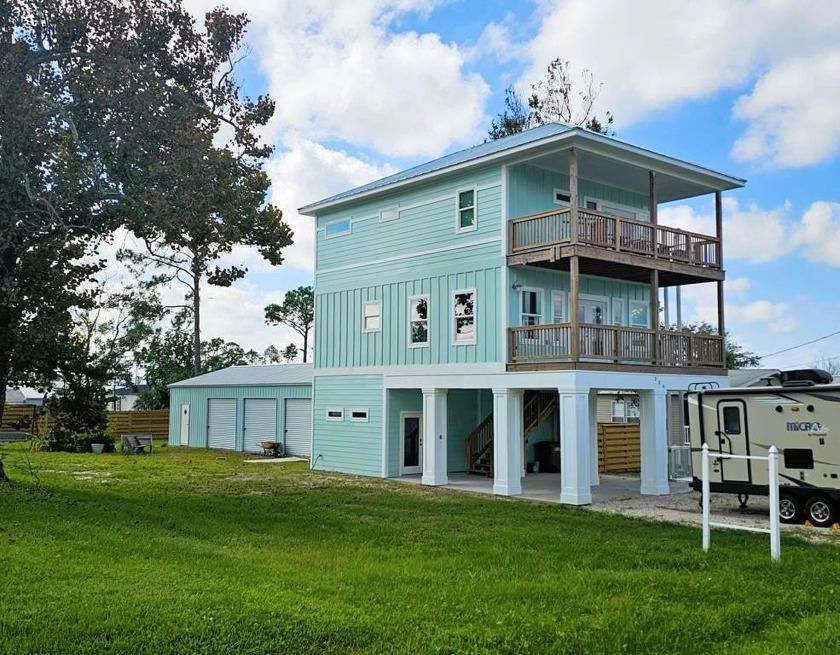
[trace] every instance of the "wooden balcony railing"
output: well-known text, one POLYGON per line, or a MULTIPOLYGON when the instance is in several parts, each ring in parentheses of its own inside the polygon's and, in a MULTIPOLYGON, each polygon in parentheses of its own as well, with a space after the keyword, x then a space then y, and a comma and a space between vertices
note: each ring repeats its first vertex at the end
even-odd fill
MULTIPOLYGON (((702 335, 665 331, 617 326, 582 324, 579 328, 579 361, 607 362, 621 364, 681 367, 725 368, 724 342, 722 337, 714 335, 702 335)), ((510 362, 516 364, 530 363, 571 362, 571 340, 573 336, 571 324, 559 324, 516 327, 509 329, 509 352, 510 362)))
MULTIPOLYGON (((615 216, 581 208, 578 212, 578 233, 576 243, 642 255, 658 257, 702 267, 721 268, 720 243, 717 238, 627 218, 615 216)), ((518 254, 558 245, 571 244, 570 229, 570 208, 565 208, 529 216, 513 219, 510 226, 510 255, 518 254)))

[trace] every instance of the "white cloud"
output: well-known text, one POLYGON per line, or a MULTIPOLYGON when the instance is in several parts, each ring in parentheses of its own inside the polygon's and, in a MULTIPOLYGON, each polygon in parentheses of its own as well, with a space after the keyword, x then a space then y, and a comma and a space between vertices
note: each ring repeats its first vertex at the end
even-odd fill
POLYGON ((632 123, 684 102, 707 98, 723 90, 753 86, 738 103, 735 116, 748 122, 735 150, 736 156, 777 166, 801 166, 827 160, 840 150, 840 104, 824 100, 838 97, 839 77, 836 46, 840 37, 840 14, 833 0, 730 1, 652 0, 630 3, 623 0, 547 0, 538 5, 542 21, 539 31, 529 45, 531 66, 521 78, 519 90, 527 90, 530 83, 543 78, 546 64, 557 55, 570 60, 573 66, 588 68, 604 86, 596 109, 613 111, 621 126, 632 123))
MULTIPOLYGON (((795 226, 788 216, 790 208, 788 204, 772 209, 764 209, 753 203, 742 209, 738 201, 732 198, 723 198, 724 221, 723 232, 723 247, 724 263, 732 259, 752 263, 765 263, 789 254, 796 246, 792 237, 795 231, 795 226)), ((661 224, 704 234, 714 234, 714 215, 710 213, 699 213, 687 204, 661 208, 658 216, 661 224)))
POLYGON ((792 307, 785 303, 775 303, 765 300, 759 300, 743 305, 726 305, 726 321, 738 324, 757 324, 770 333, 777 334, 795 330, 798 326, 792 307))
MULTIPOLYGON (((400 18, 408 13, 427 14, 439 3, 421 0, 369 0, 346 2, 339 0, 304 2, 293 0, 257 4, 241 0, 231 3, 234 10, 246 10, 252 19, 250 40, 278 107, 270 124, 269 137, 284 137, 290 132, 316 140, 337 139, 353 145, 373 148, 388 156, 436 156, 455 143, 471 143, 480 140, 488 87, 480 75, 465 71, 468 55, 456 44, 444 44, 438 34, 397 31, 400 18)), ((198 15, 210 6, 206 1, 194 0, 187 5, 198 15)))
POLYGON ((395 171, 389 167, 378 167, 342 152, 331 150, 310 141, 296 140, 290 149, 274 157, 266 168, 273 182, 271 202, 283 210, 285 221, 293 228, 295 244, 284 252, 287 264, 309 271, 314 271, 314 218, 298 215, 297 208, 304 205, 382 177, 395 171))
POLYGON ((840 266, 840 203, 820 201, 813 203, 803 215, 801 224, 796 231, 795 241, 802 251, 805 257, 816 263, 824 263, 834 266, 840 266))

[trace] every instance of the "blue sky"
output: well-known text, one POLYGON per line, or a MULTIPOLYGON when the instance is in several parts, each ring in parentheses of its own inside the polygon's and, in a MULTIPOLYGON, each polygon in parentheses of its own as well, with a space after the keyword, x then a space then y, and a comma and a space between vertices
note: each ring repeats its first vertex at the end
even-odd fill
MULTIPOLYGON (((511 2, 496 0, 282 0, 264 2, 230 0, 231 9, 248 13, 253 21, 248 37, 251 53, 239 76, 250 95, 269 92, 279 105, 264 137, 277 148, 268 169, 273 181, 272 201, 281 208, 298 236, 282 267, 272 268, 241 248, 231 258, 250 266, 249 276, 230 289, 208 289, 203 320, 205 337, 220 336, 259 350, 293 340, 289 332, 262 324, 262 306, 281 299, 284 291, 312 281, 312 220, 297 215, 296 207, 483 140, 509 84, 526 94, 553 57, 568 59, 576 71, 586 67, 603 86, 595 113, 613 112, 617 138, 747 179, 747 188, 725 194, 724 260, 727 271, 727 325, 736 341, 760 355, 773 353, 840 330, 840 36, 840 15, 833 0, 706 0, 546 0, 511 2)), ((711 233, 712 200, 666 208, 659 214, 662 223, 711 233)), ((806 365, 822 356, 840 359, 840 335, 764 360, 768 367, 806 365)), ((707 284, 684 291, 684 318, 714 320, 714 288, 707 284)), ((185 0, 196 16, 213 6, 207 0, 185 0)))

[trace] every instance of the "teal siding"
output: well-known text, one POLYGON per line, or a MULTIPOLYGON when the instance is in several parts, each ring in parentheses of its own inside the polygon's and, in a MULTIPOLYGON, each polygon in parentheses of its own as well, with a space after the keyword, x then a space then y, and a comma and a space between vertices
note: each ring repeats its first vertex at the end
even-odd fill
MULTIPOLYGON (((569 189, 569 175, 527 165, 518 165, 510 168, 508 177, 509 217, 514 218, 551 210, 557 207, 554 201, 554 188, 569 189)), ((649 200, 648 196, 581 178, 578 187, 579 205, 584 206, 584 198, 588 197, 648 211, 649 200)))
POLYGON ((371 262, 450 246, 459 241, 465 243, 478 239, 499 237, 501 221, 501 177, 499 167, 492 167, 462 175, 449 177, 444 181, 420 186, 408 193, 397 192, 334 212, 318 216, 316 238, 317 270, 322 271, 363 262, 371 262), (459 189, 477 187, 477 230, 456 234, 456 195, 459 189), (325 239, 324 226, 332 221, 350 218, 352 223, 351 234, 325 239), (399 207, 399 218, 386 222, 379 222, 379 210, 399 207))
POLYGON ((388 424, 388 477, 396 477, 401 475, 401 469, 400 454, 401 450, 400 439, 401 432, 400 419, 401 412, 422 412, 422 390, 401 389, 388 391, 388 411, 389 415, 388 424))
MULTIPOLYGON (((543 323, 552 323, 551 290, 561 290, 567 292, 565 317, 570 317, 569 306, 570 275, 566 272, 527 267, 511 267, 510 272, 511 286, 517 284, 530 288, 543 289, 543 323)), ((628 323, 629 300, 649 301, 650 289, 647 285, 606 278, 587 276, 580 276, 580 291, 581 295, 600 296, 608 299, 608 320, 612 324, 612 298, 622 298, 624 302, 624 325, 628 323)), ((509 290, 509 307, 508 325, 512 327, 520 325, 520 296, 518 290, 509 290)))
POLYGON ((479 363, 500 361, 501 356, 499 327, 501 266, 489 267, 437 275, 417 269, 413 279, 373 284, 323 293, 320 287, 316 290, 315 361, 316 368, 418 365, 454 363, 479 363), (476 344, 454 346, 453 292, 466 289, 476 289, 476 344), (408 299, 415 295, 429 295, 429 347, 410 347, 408 325, 408 299), (371 300, 382 300, 382 325, 380 331, 367 333, 362 330, 362 303, 371 300))
POLYGON ((493 411, 493 400, 492 391, 488 389, 450 389, 447 395, 447 460, 448 472, 461 472, 466 470, 466 438, 478 425, 485 418, 493 411))
POLYGON ((175 446, 180 444, 180 406, 187 403, 190 407, 189 447, 207 447, 207 417, 209 399, 232 398, 236 400, 236 450, 241 451, 243 447, 243 432, 244 400, 251 398, 272 398, 277 400, 277 440, 282 442, 285 418, 285 398, 312 398, 312 385, 268 385, 264 386, 198 387, 174 387, 170 389, 169 444, 175 446))
POLYGON ((557 421, 557 414, 549 417, 532 432, 525 447, 525 459, 526 463, 535 461, 534 445, 539 442, 550 441, 556 442, 559 441, 559 435, 557 421))
POLYGON ((381 475, 382 459, 383 391, 383 380, 381 375, 315 377, 314 418, 313 422, 314 442, 311 458, 312 468, 373 476, 381 475), (368 409, 369 417, 368 422, 354 422, 350 420, 350 409, 368 409), (344 421, 326 421, 327 408, 342 408, 344 412, 344 421))

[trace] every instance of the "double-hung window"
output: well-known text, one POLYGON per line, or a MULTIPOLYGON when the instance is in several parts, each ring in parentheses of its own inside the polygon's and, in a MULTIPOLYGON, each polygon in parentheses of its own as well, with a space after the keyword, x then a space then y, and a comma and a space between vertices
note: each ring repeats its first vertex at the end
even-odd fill
POLYGON ((366 301, 363 306, 363 332, 376 332, 381 330, 381 300, 366 301))
POLYGON ((477 225, 476 188, 462 190, 457 192, 457 217, 456 232, 463 232, 475 230, 477 225))
POLYGON ((421 347, 429 345, 429 296, 414 296, 409 298, 409 338, 411 347, 421 347))
POLYGON ((475 309, 475 300, 476 294, 475 290, 463 290, 457 291, 453 294, 454 344, 472 344, 476 342, 475 309))
POLYGON ((520 322, 523 326, 540 324, 542 319, 542 295, 540 291, 535 290, 521 289, 520 313, 521 317, 520 322))

